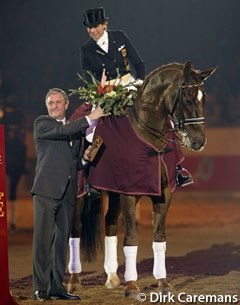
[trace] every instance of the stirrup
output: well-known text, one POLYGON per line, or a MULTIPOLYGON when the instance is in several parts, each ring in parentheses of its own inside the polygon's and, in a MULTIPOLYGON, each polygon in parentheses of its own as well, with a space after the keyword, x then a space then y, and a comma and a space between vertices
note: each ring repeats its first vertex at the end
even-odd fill
POLYGON ((177 173, 176 178, 177 186, 180 187, 184 187, 190 184, 192 184, 194 183, 193 178, 190 173, 189 171, 184 168, 181 168, 179 165, 177 168, 177 173))
POLYGON ((86 184, 86 189, 87 195, 86 193, 87 197, 94 198, 100 198, 101 194, 100 191, 94 188, 89 184, 86 184))

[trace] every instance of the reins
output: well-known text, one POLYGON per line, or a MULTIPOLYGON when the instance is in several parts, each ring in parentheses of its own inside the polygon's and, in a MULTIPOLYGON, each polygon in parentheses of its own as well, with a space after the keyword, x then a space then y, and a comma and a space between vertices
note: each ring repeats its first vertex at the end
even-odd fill
POLYGON ((157 138, 159 138, 159 136, 164 136, 165 134, 165 132, 161 130, 159 130, 150 126, 145 124, 140 118, 137 113, 135 105, 135 102, 134 104, 130 109, 132 110, 132 114, 135 120, 138 124, 138 125, 146 130, 153 136, 157 138))
POLYGON ((134 119, 140 127, 147 131, 154 137, 158 139, 161 137, 162 140, 168 142, 177 142, 181 144, 182 144, 181 140, 179 138, 179 142, 178 140, 174 140, 167 137, 166 138, 166 133, 169 132, 173 132, 177 131, 173 128, 164 130, 159 130, 150 126, 145 124, 140 118, 137 113, 135 105, 135 102, 134 105, 130 108, 132 111, 132 115, 134 119))

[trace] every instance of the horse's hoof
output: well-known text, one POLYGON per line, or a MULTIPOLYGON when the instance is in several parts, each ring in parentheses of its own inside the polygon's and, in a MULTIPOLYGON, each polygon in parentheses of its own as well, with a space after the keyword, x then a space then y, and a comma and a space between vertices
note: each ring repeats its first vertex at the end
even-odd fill
POLYGON ((130 281, 126 282, 126 284, 124 288, 124 293, 126 298, 136 298, 138 294, 140 291, 139 287, 137 286, 136 281, 130 281))
POLYGON ((79 275, 78 273, 72 273, 70 276, 69 283, 68 281, 67 291, 70 293, 72 293, 80 289, 81 284, 80 280, 79 275))
POLYGON ((162 278, 157 280, 158 284, 158 292, 165 293, 171 292, 172 288, 172 287, 169 283, 166 278, 162 278))
POLYGON ((108 276, 107 280, 105 284, 105 287, 108 289, 112 289, 117 288, 120 284, 120 280, 117 274, 115 273, 109 273, 108 276))

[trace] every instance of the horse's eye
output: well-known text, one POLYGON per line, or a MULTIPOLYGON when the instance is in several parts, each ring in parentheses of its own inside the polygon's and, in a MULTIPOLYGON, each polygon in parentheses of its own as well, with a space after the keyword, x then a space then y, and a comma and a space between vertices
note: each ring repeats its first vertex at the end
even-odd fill
POLYGON ((191 106, 194 104, 194 103, 192 99, 188 99, 185 101, 186 105, 191 106))

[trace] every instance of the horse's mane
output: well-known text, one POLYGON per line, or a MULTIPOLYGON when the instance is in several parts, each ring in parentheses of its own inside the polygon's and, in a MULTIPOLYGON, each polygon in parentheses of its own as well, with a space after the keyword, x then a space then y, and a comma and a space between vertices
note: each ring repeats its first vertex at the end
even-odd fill
POLYGON ((185 64, 174 62, 171 63, 165 64, 161 66, 156 68, 146 76, 143 83, 138 92, 138 93, 140 96, 143 92, 145 88, 149 82, 150 79, 155 75, 164 71, 170 70, 172 69, 183 70, 185 64))
POLYGON ((157 74, 156 73, 170 69, 183 69, 184 65, 185 64, 174 62, 166 64, 165 64, 161 66, 156 68, 148 74, 145 78, 146 82, 153 74, 157 74))

